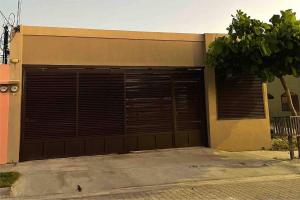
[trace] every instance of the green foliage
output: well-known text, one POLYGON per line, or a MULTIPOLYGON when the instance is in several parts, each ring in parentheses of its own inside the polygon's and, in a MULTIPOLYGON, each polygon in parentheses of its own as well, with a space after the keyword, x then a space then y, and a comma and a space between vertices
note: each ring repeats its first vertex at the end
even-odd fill
POLYGON ((287 75, 292 75, 296 77, 300 76, 300 21, 296 19, 296 14, 291 10, 281 11, 281 15, 275 15, 270 19, 270 23, 265 23, 252 18, 240 10, 233 17, 231 25, 227 28, 228 32, 228 35, 216 39, 210 46, 208 53, 208 57, 207 61, 208 65, 216 67, 216 69, 221 77, 247 74, 251 73, 256 75, 264 81, 272 82, 275 77, 279 77, 287 75))
MULTIPOLYGON (((284 151, 289 150, 289 143, 287 137, 275 137, 277 138, 272 138, 272 150, 277 151, 284 151)), ((296 149, 297 145, 296 138, 297 137, 293 138, 293 147, 295 151, 297 148, 296 149)))
POLYGON ((20 176, 21 175, 17 172, 2 172, 4 173, 0 173, 0 188, 4 187, 8 187, 12 186, 12 185, 20 176))
POLYGON ((288 141, 287 139, 278 138, 274 138, 273 140, 272 138, 272 150, 277 151, 284 151, 289 150, 289 146, 288 141))

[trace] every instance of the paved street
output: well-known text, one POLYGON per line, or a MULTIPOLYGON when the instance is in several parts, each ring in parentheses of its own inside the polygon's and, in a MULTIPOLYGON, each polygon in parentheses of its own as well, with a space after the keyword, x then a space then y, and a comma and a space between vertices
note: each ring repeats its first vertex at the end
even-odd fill
POLYGON ((180 199, 201 200, 264 200, 300 200, 300 176, 289 178, 279 177, 281 178, 266 181, 262 179, 258 180, 242 181, 234 181, 230 183, 226 182, 220 183, 210 183, 199 185, 189 185, 175 186, 163 189, 124 193, 120 194, 81 198, 81 199, 94 200, 164 200, 176 200, 180 199))

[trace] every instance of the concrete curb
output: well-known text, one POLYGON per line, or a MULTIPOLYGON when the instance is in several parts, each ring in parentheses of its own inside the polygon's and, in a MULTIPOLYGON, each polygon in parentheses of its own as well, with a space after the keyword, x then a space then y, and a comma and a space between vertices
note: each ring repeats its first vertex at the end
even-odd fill
POLYGON ((9 197, 11 193, 11 187, 6 187, 4 188, 0 188, 0 197, 3 198, 9 197))

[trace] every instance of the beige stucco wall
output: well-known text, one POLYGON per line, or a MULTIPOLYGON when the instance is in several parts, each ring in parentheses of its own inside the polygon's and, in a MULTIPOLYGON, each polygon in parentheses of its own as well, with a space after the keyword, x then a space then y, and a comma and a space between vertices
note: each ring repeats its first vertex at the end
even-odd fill
MULTIPOLYGON (((269 83, 268 84, 268 92, 275 98, 269 100, 270 113, 270 117, 277 117, 286 116, 290 116, 290 112, 284 111, 282 111, 281 96, 284 92, 284 90, 279 79, 277 77, 273 82, 269 83)), ((293 92, 297 94, 300 99, 300 78, 296 78, 292 76, 286 76, 285 78, 289 88, 290 88, 291 92, 293 92)))
POLYGON ((203 36, 194 34, 156 33, 146 33, 119 31, 106 31, 74 29, 77 31, 70 31, 70 29, 60 29, 48 28, 41 29, 41 28, 24 27, 24 31, 23 64, 67 65, 122 66, 176 66, 180 67, 193 66, 203 66, 204 46, 203 36))
POLYGON ((19 160, 20 141, 21 135, 21 113, 22 91, 22 61, 23 37, 22 33, 16 33, 11 42, 11 48, 10 59, 17 59, 20 61, 17 63, 10 63, 10 80, 15 81, 19 83, 19 91, 16 93, 10 93, 9 115, 9 119, 8 150, 8 162, 12 163, 14 162, 18 162, 19 160))
MULTIPOLYGON (((19 63, 11 64, 11 78, 20 81, 20 87, 22 87, 22 64, 33 65, 60 65, 63 67, 69 67, 73 65, 82 66, 113 66, 170 67, 193 67, 204 66, 205 62, 205 54, 208 44, 219 35, 211 34, 202 35, 197 34, 154 33, 119 31, 112 31, 77 29, 51 28, 38 27, 21 27, 21 32, 16 34, 12 42, 11 54, 11 58, 19 59, 19 63)), ((243 150, 253 150, 270 147, 269 122, 267 100, 266 103, 266 119, 222 120, 217 120, 215 85, 214 72, 212 68, 205 68, 205 75, 209 137, 211 147, 219 149, 236 151, 243 150)), ((12 96, 10 103, 9 132, 9 153, 8 158, 10 162, 17 162, 19 158, 20 136, 21 108, 22 90, 12 96)), ((264 87, 265 96, 266 98, 266 87, 264 87)))
MULTIPOLYGON (((265 149, 269 149, 271 145, 270 127, 269 116, 267 94, 267 88, 265 84, 263 85, 262 90, 264 94, 265 110, 265 119, 248 119, 226 120, 219 120, 217 114, 216 88, 215 81, 215 73, 213 68, 207 67, 205 70, 205 77, 207 100, 207 107, 208 111, 207 113, 209 132, 210 144, 212 148, 230 151, 254 150, 265 149)), ((206 46, 207 50, 209 45, 216 37, 223 36, 219 34, 206 34, 205 36, 206 46)))

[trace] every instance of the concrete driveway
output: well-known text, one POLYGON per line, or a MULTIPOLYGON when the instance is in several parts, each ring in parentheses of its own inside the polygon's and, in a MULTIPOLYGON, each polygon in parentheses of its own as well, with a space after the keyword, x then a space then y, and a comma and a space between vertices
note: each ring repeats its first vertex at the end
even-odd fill
POLYGON ((137 152, 123 155, 112 155, 85 157, 58 159, 26 162, 20 163, 15 166, 12 165, 0 166, 0 171, 19 171, 22 175, 20 179, 13 188, 13 195, 16 197, 33 199, 39 196, 46 196, 56 198, 80 195, 101 194, 107 194, 114 193, 121 189, 148 186, 153 186, 195 181, 219 180, 252 177, 280 175, 295 174, 300 174, 300 164, 299 160, 291 161, 288 160, 289 153, 285 152, 258 151, 234 153, 220 151, 198 147, 196 148, 172 149, 141 152, 137 152), (80 185, 82 191, 78 192, 78 185, 80 185))

